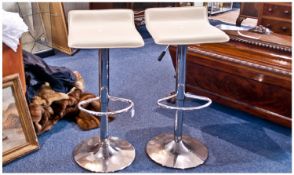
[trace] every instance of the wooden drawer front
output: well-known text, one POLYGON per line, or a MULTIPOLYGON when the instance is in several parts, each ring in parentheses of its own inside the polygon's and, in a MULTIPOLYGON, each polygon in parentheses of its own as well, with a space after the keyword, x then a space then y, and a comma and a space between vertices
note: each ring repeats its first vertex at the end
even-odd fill
MULTIPOLYGON (((239 103, 239 106, 250 108, 257 110, 262 110, 263 112, 275 114, 277 116, 284 116, 290 119, 291 117, 291 90, 286 89, 276 86, 253 80, 249 78, 245 78, 236 74, 227 73, 225 69, 223 71, 214 69, 213 68, 193 63, 188 60, 187 63, 187 78, 186 83, 188 89, 195 89, 206 91, 218 96, 218 97, 227 99, 227 100, 232 102, 239 103)), ((211 64, 217 63, 212 61, 211 64)), ((244 67, 244 71, 248 68, 244 67)), ((258 74, 261 76, 263 74, 258 74)))
POLYGON ((281 34, 291 35, 292 29, 291 22, 286 22, 270 19, 262 19, 261 24, 266 27, 272 30, 273 32, 281 34))
MULTIPOLYGON (((209 50, 212 54, 211 56, 189 50, 188 50, 187 56, 186 92, 187 91, 198 95, 210 97, 213 101, 245 111, 262 118, 275 122, 288 127, 291 127, 292 116, 291 105, 292 107, 291 92, 291 78, 286 76, 277 74, 273 72, 271 74, 257 69, 253 69, 245 65, 240 65, 232 63, 229 61, 224 61, 215 56, 213 50, 209 50), (290 87, 282 87, 277 83, 268 83, 267 80, 279 82, 285 81, 290 87), (257 77, 263 77, 260 79, 257 77)), ((176 60, 176 50, 174 46, 171 46, 169 50, 175 67, 176 60)), ((256 57, 255 52, 252 50, 252 57, 256 57)), ((237 59, 239 58, 233 57, 233 58, 237 59)))
POLYGON ((282 6, 270 4, 265 3, 264 6, 263 11, 263 15, 267 16, 271 16, 289 19, 291 19, 291 6, 282 6))

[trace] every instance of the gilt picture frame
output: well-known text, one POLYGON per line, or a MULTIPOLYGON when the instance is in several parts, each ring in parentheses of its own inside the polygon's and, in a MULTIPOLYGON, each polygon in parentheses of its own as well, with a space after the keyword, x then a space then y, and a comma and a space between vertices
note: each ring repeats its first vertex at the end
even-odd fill
POLYGON ((39 148, 38 140, 34 128, 31 117, 25 97, 22 91, 19 75, 17 74, 13 74, 3 78, 2 89, 2 125, 2 164, 4 165, 18 158, 38 149, 39 148))

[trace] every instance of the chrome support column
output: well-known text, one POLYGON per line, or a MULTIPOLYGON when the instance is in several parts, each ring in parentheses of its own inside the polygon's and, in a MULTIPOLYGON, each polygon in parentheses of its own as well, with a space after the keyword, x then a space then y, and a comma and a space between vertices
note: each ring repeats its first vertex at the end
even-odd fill
MULTIPOLYGON (((99 49, 99 69, 100 71, 99 76, 99 93, 101 100, 101 112, 107 112, 108 110, 108 105, 109 99, 108 101, 109 89, 109 49, 99 49)), ((104 115, 100 116, 101 121, 100 124, 100 136, 101 140, 104 140, 108 138, 108 117, 107 115, 104 115)))
MULTIPOLYGON (((177 67, 178 65, 177 72, 177 78, 176 76, 177 82, 176 101, 176 105, 179 107, 184 107, 185 93, 185 89, 186 71, 185 73, 186 67, 186 54, 187 46, 183 45, 184 46, 178 46, 177 57, 177 67)), ((175 121, 175 128, 174 133, 175 137, 175 141, 178 142, 182 140, 182 129, 183 121, 184 111, 180 110, 176 110, 175 121)))
POLYGON ((164 133, 157 136, 152 139, 147 143, 146 150, 147 153, 150 158, 157 163, 163 166, 180 169, 184 169, 196 167, 204 163, 208 156, 208 150, 201 142, 196 139, 186 135, 182 135, 184 112, 188 111, 201 109, 209 106, 212 102, 209 98, 185 93, 186 67, 186 61, 187 45, 180 45, 177 49, 176 74, 176 94, 171 95, 158 100, 157 102, 159 106, 164 108, 176 110, 175 121, 174 134, 164 133), (207 102, 204 104, 199 106, 189 107, 185 107, 185 100, 186 98, 201 100, 207 102), (174 98, 176 98, 176 106, 167 105, 163 102, 174 98))

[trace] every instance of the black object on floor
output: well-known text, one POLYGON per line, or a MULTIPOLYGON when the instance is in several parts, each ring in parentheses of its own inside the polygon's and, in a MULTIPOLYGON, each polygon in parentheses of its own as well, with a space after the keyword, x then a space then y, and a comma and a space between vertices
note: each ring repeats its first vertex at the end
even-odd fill
POLYGON ((32 98, 37 95, 37 93, 41 86, 46 82, 48 82, 53 90, 59 92, 67 93, 72 88, 73 88, 76 81, 76 78, 73 72, 69 69, 65 67, 50 66, 42 60, 42 58, 25 51, 23 51, 23 57, 25 72, 26 82, 27 88, 26 95, 28 102, 31 102, 32 98))
POLYGON ((235 26, 235 25, 218 20, 210 19, 209 18, 209 23, 214 26, 216 26, 222 24, 228 25, 235 26))
POLYGON ((48 50, 36 53, 34 54, 39 57, 44 58, 51 56, 54 56, 55 54, 55 52, 53 48, 49 49, 48 50))

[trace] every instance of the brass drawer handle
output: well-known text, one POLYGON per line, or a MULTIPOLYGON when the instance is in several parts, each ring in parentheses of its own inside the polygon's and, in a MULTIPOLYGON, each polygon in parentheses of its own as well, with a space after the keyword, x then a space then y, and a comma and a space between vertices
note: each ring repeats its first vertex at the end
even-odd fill
POLYGON ((271 12, 274 10, 272 8, 268 8, 268 11, 271 12))
POLYGON ((289 11, 287 10, 284 11, 285 14, 289 14, 289 11))
POLYGON ((284 26, 280 28, 284 31, 288 30, 288 27, 284 26))

